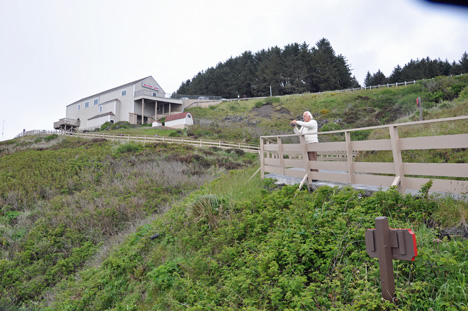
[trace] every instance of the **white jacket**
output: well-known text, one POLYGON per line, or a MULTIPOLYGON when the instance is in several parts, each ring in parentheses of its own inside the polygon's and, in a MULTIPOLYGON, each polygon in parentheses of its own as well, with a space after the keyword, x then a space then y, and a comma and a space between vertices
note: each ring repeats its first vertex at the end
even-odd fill
POLYGON ((318 131, 318 127, 317 122, 313 119, 308 122, 298 121, 297 120, 296 124, 302 127, 299 129, 296 127, 294 127, 294 132, 297 134, 311 134, 309 135, 304 135, 306 143, 317 143, 318 141, 318 135, 316 134, 318 131), (313 134, 310 133, 315 133, 313 134))

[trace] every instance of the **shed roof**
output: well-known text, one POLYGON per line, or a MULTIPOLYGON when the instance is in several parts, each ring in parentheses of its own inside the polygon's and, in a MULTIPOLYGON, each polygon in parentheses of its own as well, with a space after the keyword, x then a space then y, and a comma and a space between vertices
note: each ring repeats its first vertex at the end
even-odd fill
POLYGON ((183 119, 190 113, 186 112, 182 112, 184 113, 180 113, 168 116, 167 118, 166 116, 165 122, 181 119, 183 119))

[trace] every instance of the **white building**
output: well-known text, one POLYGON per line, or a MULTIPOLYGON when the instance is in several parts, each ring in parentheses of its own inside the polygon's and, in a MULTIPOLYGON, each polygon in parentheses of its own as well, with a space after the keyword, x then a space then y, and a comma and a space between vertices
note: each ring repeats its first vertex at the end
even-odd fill
POLYGON ((86 129, 90 130, 99 127, 106 122, 112 122, 127 121, 133 124, 151 124, 154 120, 183 112, 183 105, 182 100, 167 98, 165 92, 152 76, 147 77, 110 89, 106 91, 83 98, 73 103, 69 104, 66 108, 66 118, 60 120, 54 123, 54 128, 59 129, 75 129, 82 130, 86 129))
MULTIPOLYGON (((191 114, 187 112, 182 112, 184 113, 180 113, 168 116, 165 119, 165 125, 166 127, 177 128, 185 128, 191 125, 193 125, 193 118, 191 114)), ((153 126, 157 126, 160 124, 154 121, 153 126)))

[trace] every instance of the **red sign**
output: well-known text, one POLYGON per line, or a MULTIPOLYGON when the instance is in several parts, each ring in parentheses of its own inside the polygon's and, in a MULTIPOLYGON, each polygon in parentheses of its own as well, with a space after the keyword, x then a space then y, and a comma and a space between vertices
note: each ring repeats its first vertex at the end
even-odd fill
POLYGON ((159 88, 157 86, 144 82, 142 82, 142 87, 148 88, 154 90, 159 91, 159 88))

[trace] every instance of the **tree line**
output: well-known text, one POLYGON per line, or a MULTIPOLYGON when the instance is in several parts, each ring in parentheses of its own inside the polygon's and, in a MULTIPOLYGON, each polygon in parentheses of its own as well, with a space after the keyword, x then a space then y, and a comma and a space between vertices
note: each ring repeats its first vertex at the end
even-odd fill
MULTIPOLYGON (((282 49, 276 46, 267 50, 263 49, 255 53, 246 51, 237 57, 229 59, 205 70, 200 72, 190 80, 184 81, 173 96, 181 97, 185 94, 219 96, 227 98, 246 97, 257 97, 275 95, 301 94, 307 92, 317 92, 361 87, 356 78, 352 74, 347 59, 341 54, 337 55, 329 42, 326 38, 322 38, 312 48, 306 43, 295 43, 287 45, 282 49)), ((379 70, 373 74, 367 73, 364 83, 366 86, 422 79, 443 75, 468 73, 468 55, 466 51, 458 63, 431 59, 427 57, 416 61, 412 60, 402 68, 398 64, 394 69, 391 75, 387 77, 379 70)))
POLYGON ((458 75, 461 74, 468 73, 468 55, 466 51, 464 53, 459 61, 450 63, 446 60, 442 61, 439 59, 432 60, 428 57, 418 60, 411 60, 402 68, 398 64, 387 78, 379 69, 376 73, 372 74, 368 71, 364 82, 365 86, 370 86, 395 83, 405 81, 425 79, 429 79, 438 76, 458 75))
POLYGON ((182 83, 175 94, 206 94, 230 98, 241 96, 254 97, 274 95, 282 95, 350 88, 360 86, 355 77, 351 75, 351 69, 345 57, 336 54, 328 40, 324 38, 317 42, 315 47, 310 48, 305 42, 301 44, 295 43, 287 45, 282 49, 277 46, 254 53, 247 51, 238 57, 230 58, 226 61, 199 73, 194 77, 182 83))

